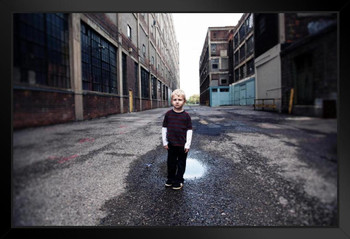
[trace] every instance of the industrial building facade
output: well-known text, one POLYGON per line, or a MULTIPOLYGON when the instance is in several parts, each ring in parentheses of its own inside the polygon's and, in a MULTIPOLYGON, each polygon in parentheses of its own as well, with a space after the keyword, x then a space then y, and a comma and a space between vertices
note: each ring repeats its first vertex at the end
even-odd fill
POLYGON ((337 55, 337 15, 333 13, 280 13, 268 14, 266 13, 254 14, 255 35, 255 59, 256 81, 256 99, 274 99, 277 111, 299 115, 303 115, 321 117, 329 117, 336 118, 336 113, 338 68, 337 55))
POLYGON ((229 44, 233 47, 233 69, 232 73, 233 77, 233 81, 230 86, 231 98, 232 104, 237 105, 253 105, 255 97, 255 78, 254 55, 254 34, 253 13, 244 13, 237 25, 236 29, 233 33, 233 45, 229 44))
POLYGON ((229 64, 227 68, 217 70, 212 66, 222 61, 222 55, 219 57, 215 56, 215 49, 212 45, 213 40, 212 36, 220 27, 209 28, 200 59, 200 104, 209 106, 230 105, 253 105, 255 109, 259 108, 273 110, 280 112, 319 117, 336 118, 338 69, 337 54, 337 14, 325 12, 321 13, 244 13, 237 25, 233 27, 221 27, 225 32, 226 39, 222 39, 222 43, 227 42, 229 64), (220 77, 215 76, 218 70, 225 70, 229 80, 227 82, 220 77))
POLYGON ((229 57, 229 37, 234 27, 230 26, 225 27, 209 27, 207 33, 199 64, 200 74, 200 104, 213 106, 226 104, 230 104, 228 95, 229 89, 229 80, 230 76, 229 65, 230 60, 229 57))
POLYGON ((255 97, 254 58, 254 40, 253 13, 244 13, 237 26, 219 27, 212 27, 208 28, 208 33, 206 37, 200 61, 200 103, 203 105, 217 106, 222 105, 253 105, 255 97), (220 35, 220 40, 214 37, 220 35), (218 51, 218 45, 222 47, 218 51))
POLYGON ((37 126, 89 119, 114 114, 140 111, 155 108, 169 106, 169 96, 171 91, 179 87, 179 48, 174 29, 172 15, 163 13, 18 13, 13 15, 13 113, 13 128, 20 128, 37 126))

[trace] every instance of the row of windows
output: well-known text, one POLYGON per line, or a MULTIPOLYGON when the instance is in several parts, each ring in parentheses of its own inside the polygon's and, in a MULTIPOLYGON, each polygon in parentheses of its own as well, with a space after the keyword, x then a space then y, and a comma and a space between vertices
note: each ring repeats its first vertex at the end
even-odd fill
MULTIPOLYGON (((159 62, 156 66, 157 72, 158 70, 163 78, 164 76, 168 77, 168 73, 164 74, 164 68, 162 67, 161 69, 160 64, 159 62)), ((147 49, 147 48, 145 44, 142 44, 141 49, 141 57, 146 57, 147 49)), ((127 24, 127 36, 131 41, 132 39, 132 30, 131 26, 127 24)), ((158 37, 157 40, 157 46, 160 46, 163 53, 165 50, 163 44, 160 44, 160 37, 158 37)), ((151 56, 151 63, 154 67, 155 65, 155 61, 154 56, 151 56)), ((155 20, 151 26, 151 32, 153 36, 153 29, 156 23, 155 20)), ((168 54, 164 56, 167 58, 167 62, 171 61, 170 60, 170 56, 168 54)), ((141 13, 141 17, 145 17, 145 13, 141 13)), ((165 32, 161 33, 167 38, 164 34, 165 34, 165 32)), ((171 50, 170 48, 169 50, 171 50)), ((162 65, 164 65, 163 63, 162 65)))
POLYGON ((118 94, 117 84, 116 53, 116 47, 106 41, 88 26, 82 23, 81 26, 81 42, 82 64, 82 73, 83 89, 86 90, 118 94))
POLYGON ((222 70, 228 70, 229 66, 228 65, 229 59, 227 58, 219 58, 221 59, 216 58, 211 60, 211 69, 209 69, 213 72, 216 72, 222 70))
MULTIPOLYGON (((105 71, 105 75, 109 71, 114 74, 113 78, 109 79, 112 81, 105 80, 102 85, 102 87, 96 87, 96 84, 91 84, 96 88, 83 88, 86 90, 100 91, 104 92, 113 93, 117 94, 117 89, 116 68, 111 65, 116 66, 116 49, 112 44, 108 43, 88 26, 82 23, 82 38, 86 38, 83 33, 87 30, 87 34, 91 36, 91 41, 96 43, 93 44, 96 50, 95 50, 90 53, 98 59, 101 54, 101 62, 92 63, 95 67, 99 67, 101 63, 101 71, 98 71, 98 73, 105 71)), ((149 93, 150 88, 149 83, 149 73, 145 69, 141 68, 141 96, 144 98, 150 98, 149 93)), ((126 54, 122 53, 122 75, 123 95, 128 95, 128 84, 127 67, 128 67, 126 54)), ((138 65, 139 64, 135 63, 134 68, 134 76, 136 96, 138 95, 138 65)), ((156 94, 156 84, 153 82, 157 79, 152 75, 152 99, 159 99, 160 96, 156 94)), ((82 47, 82 56, 85 48, 87 47, 82 47)), ((82 40, 82 42, 86 42, 86 40, 82 40)), ((159 81, 160 85, 162 83, 159 81)))
MULTIPOLYGON (((70 79, 69 44, 68 14, 14 14, 14 67, 17 72, 19 82, 63 88, 67 89, 71 88, 70 79)), ((82 86, 83 90, 95 91, 116 94, 118 93, 117 75, 117 48, 106 40, 90 27, 84 23, 81 23, 81 42, 82 86)), ((128 95, 127 62, 126 54, 122 54, 122 73, 123 95, 128 95)), ((141 72, 142 97, 149 98, 149 73, 143 69, 141 72)), ((167 87, 158 81, 158 93, 155 93, 157 90, 153 90, 152 97, 167 99, 167 87), (161 89, 163 86, 163 95, 161 95, 161 89)), ((138 64, 135 62, 134 68, 135 96, 138 96, 138 64)), ((152 82, 152 87, 157 88, 157 84, 152 82)))
MULTIPOLYGON (((219 88, 219 92, 229 92, 229 88, 219 88)), ((218 88, 212 88, 212 92, 218 92, 218 88)))
MULTIPOLYGON (((155 78, 157 77, 151 76, 151 87, 152 99, 157 99, 168 100, 168 96, 167 91, 168 93, 168 87, 155 78)), ((143 98, 149 98, 150 83, 149 78, 149 73, 145 69, 141 68, 141 93, 143 98)))
POLYGON ((246 36, 253 28, 253 14, 250 14, 249 16, 244 22, 241 26, 238 31, 234 37, 234 46, 236 47, 244 40, 246 36))
POLYGON ((234 82, 236 82, 249 76, 253 74, 254 74, 254 59, 252 59, 247 62, 247 63, 243 65, 239 68, 234 71, 234 82))
POLYGON ((35 84, 64 88, 70 88, 69 49, 69 36, 67 14, 14 14, 14 68, 19 72, 19 81, 24 83, 35 84))
POLYGON ((249 38, 234 54, 234 66, 238 65, 238 64, 244 60, 252 54, 254 53, 254 40, 253 36, 249 38))

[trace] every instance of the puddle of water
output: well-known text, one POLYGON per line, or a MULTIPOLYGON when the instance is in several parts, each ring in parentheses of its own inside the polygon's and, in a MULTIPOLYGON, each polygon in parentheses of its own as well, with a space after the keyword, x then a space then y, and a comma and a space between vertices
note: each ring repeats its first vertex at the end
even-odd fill
POLYGON ((206 171, 206 167, 201 163, 197 160, 192 158, 187 158, 186 163, 186 168, 184 176, 184 179, 196 179, 202 177, 206 171))

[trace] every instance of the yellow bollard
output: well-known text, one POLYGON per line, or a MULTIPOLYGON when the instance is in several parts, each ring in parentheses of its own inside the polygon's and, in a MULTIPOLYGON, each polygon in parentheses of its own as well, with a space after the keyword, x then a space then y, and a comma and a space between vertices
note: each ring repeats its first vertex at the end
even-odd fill
POLYGON ((294 92, 294 88, 292 88, 291 91, 289 103, 289 106, 288 113, 291 114, 293 102, 294 92))

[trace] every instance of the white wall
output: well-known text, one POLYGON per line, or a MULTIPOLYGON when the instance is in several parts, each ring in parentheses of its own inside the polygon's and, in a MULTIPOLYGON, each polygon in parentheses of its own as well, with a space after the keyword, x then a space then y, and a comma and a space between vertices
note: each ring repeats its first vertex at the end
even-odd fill
POLYGON ((274 98, 279 100, 276 100, 277 108, 279 111, 281 108, 281 62, 279 54, 280 54, 280 44, 277 45, 255 59, 256 91, 256 99, 274 98))

